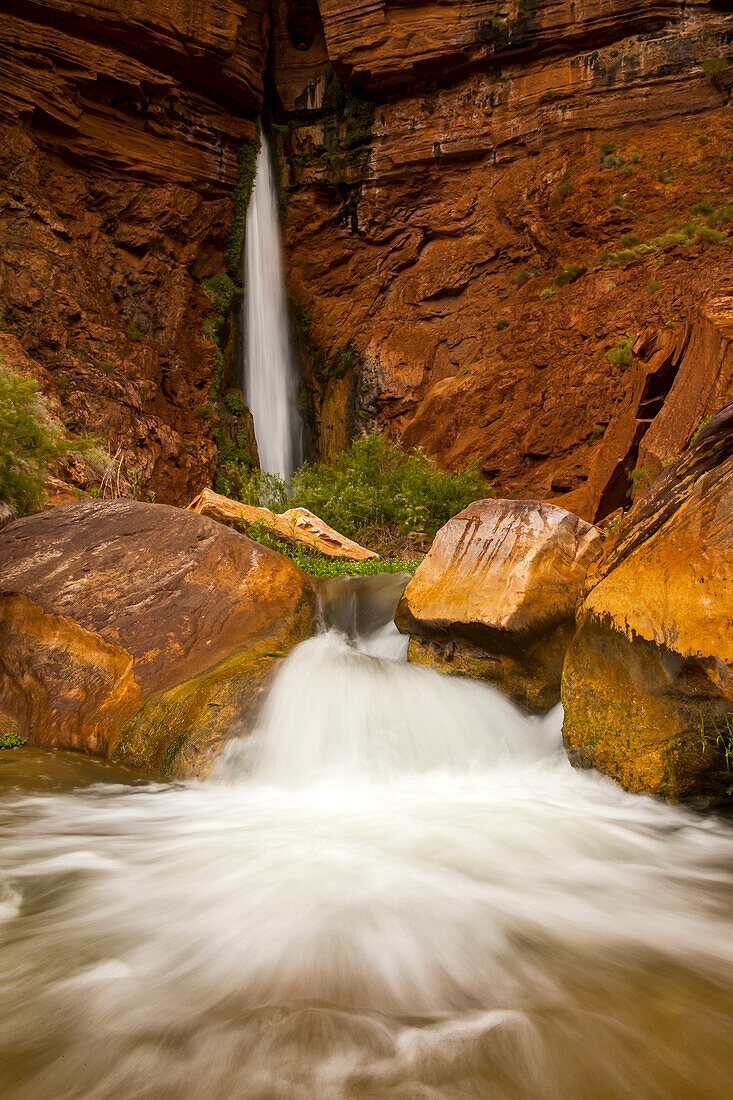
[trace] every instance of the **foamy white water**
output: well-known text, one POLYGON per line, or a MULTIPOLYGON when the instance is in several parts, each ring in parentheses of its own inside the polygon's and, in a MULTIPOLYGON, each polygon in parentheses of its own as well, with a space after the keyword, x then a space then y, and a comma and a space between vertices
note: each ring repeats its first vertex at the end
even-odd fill
POLYGON ((323 612, 332 629, 302 644, 282 666, 255 738, 232 745, 214 782, 169 786, 94 786, 71 793, 7 794, 0 803, 0 1055, 4 1060, 3 1097, 297 1098, 569 1098, 726 1096, 733 1059, 728 1018, 732 972, 733 833, 726 822, 629 795, 605 779, 571 770, 561 750, 559 712, 539 721, 526 718, 491 688, 372 655, 405 652, 383 615, 394 581, 374 579, 375 600, 364 583, 331 592, 323 612))
POLYGON ((301 428, 297 412, 296 378, 290 340, 276 187, 268 142, 263 130, 256 165, 255 181, 247 213, 245 243, 245 319, 244 388, 248 406, 252 412, 261 468, 287 478, 302 459, 301 428))

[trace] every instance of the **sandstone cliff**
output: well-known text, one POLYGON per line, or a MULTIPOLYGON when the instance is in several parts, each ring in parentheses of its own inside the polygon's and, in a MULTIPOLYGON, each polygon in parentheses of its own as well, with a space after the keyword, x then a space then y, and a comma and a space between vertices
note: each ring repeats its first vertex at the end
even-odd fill
MULTIPOLYGON (((549 497, 593 520, 610 513, 685 444, 701 420, 732 396, 729 364, 733 135, 731 111, 733 17, 725 0, 552 3, 548 0, 403 4, 297 0, 186 4, 179 0, 124 4, 116 0, 0 0, 2 183, 0 298, 5 326, 35 363, 70 429, 105 435, 122 462, 122 484, 178 501, 212 479, 223 434, 209 396, 226 385, 226 364, 202 330, 213 304, 201 281, 225 269, 239 150, 252 139, 263 100, 278 140, 287 264, 315 447, 320 454, 339 447, 357 425, 376 423, 406 445, 422 444, 444 464, 455 467, 474 455, 502 495, 549 497), (716 382, 708 386, 710 352, 717 356, 716 382)), ((234 325, 220 339, 233 348, 234 325)))

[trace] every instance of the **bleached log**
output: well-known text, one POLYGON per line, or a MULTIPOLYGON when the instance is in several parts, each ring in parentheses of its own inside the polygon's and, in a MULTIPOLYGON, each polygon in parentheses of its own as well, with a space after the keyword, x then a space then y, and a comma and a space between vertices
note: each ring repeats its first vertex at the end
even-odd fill
POLYGON ((333 529, 306 508, 296 507, 279 514, 266 508, 246 505, 219 494, 210 489, 203 489, 188 506, 188 510, 207 515, 225 524, 247 528, 254 525, 260 525, 277 538, 289 544, 301 544, 329 558, 340 558, 352 561, 360 561, 379 558, 378 554, 361 546, 333 529))

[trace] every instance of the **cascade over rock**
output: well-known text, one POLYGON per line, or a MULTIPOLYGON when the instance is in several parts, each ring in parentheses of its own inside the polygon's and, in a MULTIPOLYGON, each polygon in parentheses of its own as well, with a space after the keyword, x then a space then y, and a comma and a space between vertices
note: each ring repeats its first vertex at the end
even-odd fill
POLYGON ((578 766, 598 768, 634 792, 647 791, 673 799, 701 796, 727 797, 733 785, 733 442, 733 406, 729 406, 704 427, 690 448, 623 520, 611 546, 589 578, 589 590, 578 614, 578 629, 568 651, 563 674, 564 738, 570 760, 578 766))
POLYGON ((122 500, 63 506, 7 525, 0 535, 0 719, 10 723, 34 745, 82 750, 170 776, 206 775, 224 739, 246 730, 254 719, 267 678, 288 649, 311 632, 314 598, 310 582, 288 559, 205 517, 170 507, 122 500))
POLYGON ((556 505, 535 501, 486 500, 471 504, 439 530, 429 552, 404 591, 395 620, 400 630, 410 634, 409 659, 445 672, 479 677, 494 684, 533 712, 547 710, 558 701, 563 658, 574 629, 574 617, 589 566, 600 553, 602 532, 556 505))

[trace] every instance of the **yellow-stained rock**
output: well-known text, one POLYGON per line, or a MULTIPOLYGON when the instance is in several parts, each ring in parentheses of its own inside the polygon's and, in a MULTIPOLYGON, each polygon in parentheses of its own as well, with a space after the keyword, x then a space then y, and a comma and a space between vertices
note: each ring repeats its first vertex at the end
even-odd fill
POLYGON ((207 518, 172 507, 122 500, 64 506, 9 524, 0 535, 0 712, 16 721, 19 732, 35 745, 75 749, 113 758, 166 775, 205 774, 225 737, 250 729, 264 685, 278 659, 312 630, 314 595, 310 581, 286 558, 207 518))
POLYGON ((632 791, 647 791, 674 799, 702 796, 725 797, 733 787, 733 596, 733 406, 729 406, 704 428, 689 450, 655 485, 623 522, 610 549, 589 579, 589 592, 578 614, 578 630, 566 658, 562 690, 565 709, 564 740, 573 764, 598 767, 632 791))
POLYGON ((561 508, 541 501, 488 500, 476 501, 450 520, 438 533, 429 553, 408 585, 397 610, 396 621, 401 631, 411 634, 409 659, 445 671, 479 677, 495 684, 531 711, 544 711, 558 701, 563 658, 574 629, 574 617, 590 563, 600 554, 602 536, 599 530, 561 508))

